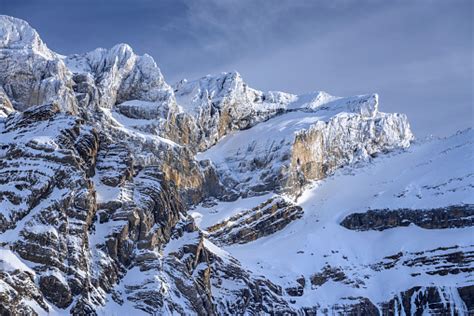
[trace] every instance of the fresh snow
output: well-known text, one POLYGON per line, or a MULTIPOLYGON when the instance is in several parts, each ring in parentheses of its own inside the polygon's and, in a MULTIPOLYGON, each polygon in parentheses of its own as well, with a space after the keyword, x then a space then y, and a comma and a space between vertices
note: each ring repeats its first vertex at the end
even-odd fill
MULTIPOLYGON (((303 297, 292 297, 299 306, 309 306, 316 301, 328 306, 340 302, 341 297, 354 296, 368 297, 374 302, 385 301, 398 292, 416 285, 461 286, 474 280, 466 280, 463 274, 445 277, 422 274, 416 277, 409 277, 410 273, 422 271, 428 267, 408 268, 403 266, 393 269, 374 271, 368 265, 383 261, 384 257, 396 254, 431 250, 441 247, 458 246, 467 250, 472 247, 472 228, 434 230, 424 229, 413 225, 381 231, 351 231, 338 224, 343 218, 351 213, 384 208, 412 208, 421 209, 467 203, 474 204, 474 153, 473 148, 474 130, 467 130, 449 138, 416 143, 409 149, 379 157, 362 165, 343 168, 327 179, 316 182, 298 199, 297 204, 304 208, 304 217, 291 223, 283 230, 249 243, 233 245, 223 248, 231 255, 239 260, 244 267, 284 287, 296 286, 295 280, 302 275, 308 280, 311 275, 318 272, 325 266, 341 267, 349 280, 361 280, 366 284, 358 288, 338 282, 329 281, 314 290, 307 284, 303 297)), ((190 212, 197 219, 201 228, 215 224, 245 208, 256 207, 266 196, 228 202, 222 202, 210 208, 198 207, 190 212)), ((244 140, 247 132, 243 131, 227 138, 204 155, 212 159, 221 159, 222 154, 232 154, 227 146, 234 144, 231 138, 244 140)), ((272 126, 278 131, 279 122, 277 117, 272 126)), ((279 128, 297 128, 290 125, 284 125, 279 128)), ((254 130, 254 137, 263 137, 254 130)))
MULTIPOLYGON (((138 129, 138 127, 145 127, 152 128, 153 120, 139 119, 135 119, 129 118, 121 114, 106 108, 102 108, 103 113, 114 123, 114 127, 128 134, 141 139, 144 141, 155 141, 165 143, 172 146, 180 146, 172 141, 154 134, 152 130, 148 133, 143 131, 142 129, 138 129)), ((154 123, 159 124, 158 120, 154 123)))
POLYGON ((276 195, 271 193, 263 195, 247 198, 246 199, 240 198, 231 202, 221 202, 214 205, 200 204, 188 212, 194 219, 197 226, 203 230, 212 225, 223 221, 243 211, 247 210, 256 206, 276 195))
POLYGON ((105 203, 109 201, 114 201, 119 199, 121 195, 121 188, 117 186, 118 187, 114 187, 103 184, 100 179, 98 175, 96 174, 91 180, 93 181, 96 193, 97 204, 98 203, 105 203))
MULTIPOLYGON (((309 129, 311 126, 320 121, 326 122, 337 115, 344 115, 347 113, 356 113, 360 112, 365 114, 369 112, 377 113, 377 95, 362 95, 362 96, 343 98, 331 97, 325 97, 327 102, 319 103, 317 107, 311 109, 318 109, 314 111, 294 111, 279 115, 265 122, 258 124, 250 129, 234 132, 220 140, 218 144, 203 152, 196 155, 196 159, 200 160, 209 159, 218 164, 226 160, 240 156, 244 158, 249 147, 256 152, 266 152, 268 148, 281 144, 285 145, 289 147, 293 142, 295 134, 300 131, 309 129)), ((299 98, 295 102, 299 110, 305 107, 309 104, 306 95, 303 102, 299 98)), ((316 98, 321 94, 317 93, 316 98)))
POLYGON ((12 271, 17 270, 26 271, 34 275, 35 275, 35 272, 25 264, 23 262, 15 253, 8 249, 4 248, 0 248, 0 271, 12 271))

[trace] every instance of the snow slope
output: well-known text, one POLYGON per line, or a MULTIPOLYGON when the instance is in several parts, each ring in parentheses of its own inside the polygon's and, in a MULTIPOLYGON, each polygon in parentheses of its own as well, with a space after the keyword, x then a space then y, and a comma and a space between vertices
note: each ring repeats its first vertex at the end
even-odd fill
MULTIPOLYGON (((343 168, 327 179, 315 182, 296 202, 304 208, 304 216, 277 233, 246 244, 237 244, 225 247, 226 251, 239 260, 245 267, 258 275, 262 275, 285 288, 295 286, 296 280, 302 276, 307 280, 303 296, 292 298, 297 306, 310 306, 316 302, 329 307, 349 296, 360 296, 369 298, 373 302, 380 303, 388 300, 394 295, 414 286, 449 286, 456 287, 473 284, 474 280, 472 273, 461 273, 447 277, 424 273, 430 269, 430 265, 410 267, 401 265, 393 269, 374 270, 375 263, 386 261, 386 257, 402 252, 405 260, 413 259, 421 253, 437 249, 432 254, 444 253, 443 248, 455 247, 467 252, 474 250, 473 232, 471 227, 451 229, 425 229, 413 225, 385 230, 360 232, 346 229, 339 224, 345 216, 355 212, 362 212, 370 209, 399 208, 422 209, 463 204, 474 204, 474 130, 467 130, 446 139, 434 140, 417 143, 406 150, 382 156, 356 166, 343 168), (308 279, 328 266, 341 269, 347 277, 345 282, 329 281, 320 286, 308 285, 308 279)), ((193 216, 200 218, 201 224, 214 225, 208 219, 219 220, 226 215, 238 210, 238 206, 222 203, 212 208, 224 213, 221 217, 201 207, 193 211, 193 216)), ((254 199, 245 199, 240 203, 250 208, 256 206, 260 200, 249 206, 254 199)), ((222 144, 223 154, 228 153, 225 144, 232 144, 227 139, 222 144)), ((211 157, 220 157, 217 146, 212 151, 211 157)))

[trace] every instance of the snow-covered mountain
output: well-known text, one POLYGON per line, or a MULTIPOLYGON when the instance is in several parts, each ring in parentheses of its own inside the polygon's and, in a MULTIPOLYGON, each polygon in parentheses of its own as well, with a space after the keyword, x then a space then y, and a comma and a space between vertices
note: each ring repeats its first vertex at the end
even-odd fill
POLYGON ((281 92, 264 92, 250 88, 236 71, 169 85, 151 56, 137 56, 126 43, 80 55, 63 56, 51 51, 25 21, 0 15, 0 313, 5 314, 104 314, 259 315, 263 314, 324 315, 467 315, 474 312, 474 243, 472 231, 474 212, 474 131, 467 130, 445 139, 414 141, 406 115, 380 112, 378 94, 340 98, 321 92, 297 95, 281 92))

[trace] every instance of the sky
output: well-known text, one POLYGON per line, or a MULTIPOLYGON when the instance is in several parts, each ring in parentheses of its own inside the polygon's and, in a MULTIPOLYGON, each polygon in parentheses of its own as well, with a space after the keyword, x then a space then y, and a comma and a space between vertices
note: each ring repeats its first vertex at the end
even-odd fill
POLYGON ((474 9, 472 0, 352 0, 175 0, 171 1, 145 0, 80 0, 0 0, 0 13, 24 19, 32 25, 51 49, 62 54, 84 53, 99 47, 109 48, 118 43, 129 43, 138 54, 148 53, 154 58, 170 85, 183 78, 194 79, 205 75, 237 70, 251 87, 261 90, 277 90, 294 93, 302 93, 322 90, 337 96, 345 96, 377 92, 380 96, 380 111, 407 113, 415 134, 419 139, 429 135, 447 136, 458 130, 474 126, 473 75, 474 71, 473 32, 474 9))

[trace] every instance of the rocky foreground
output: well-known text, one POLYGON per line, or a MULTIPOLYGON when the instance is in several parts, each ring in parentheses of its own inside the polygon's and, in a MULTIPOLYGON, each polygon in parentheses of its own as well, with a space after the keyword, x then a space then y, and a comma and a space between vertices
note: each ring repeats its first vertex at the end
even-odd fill
POLYGON ((298 95, 280 92, 263 92, 250 88, 236 71, 168 85, 151 56, 137 56, 126 43, 80 55, 63 56, 51 51, 25 21, 0 15, 0 313, 8 315, 51 314, 105 314, 258 315, 262 314, 325 315, 405 315, 409 314, 464 315, 474 313, 473 249, 474 183, 472 131, 465 131, 447 139, 412 145, 414 139, 405 115, 380 112, 377 94, 340 98, 321 92, 298 95))

